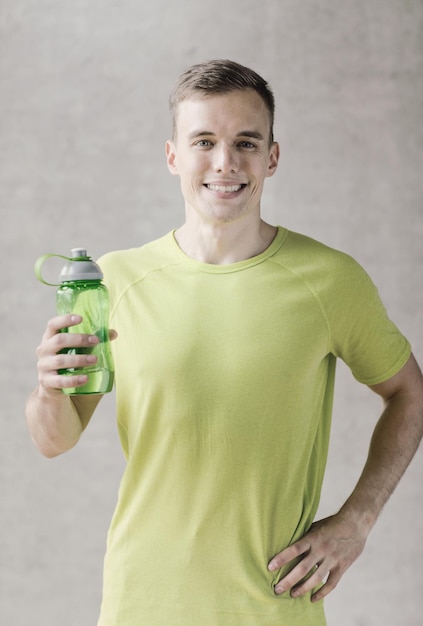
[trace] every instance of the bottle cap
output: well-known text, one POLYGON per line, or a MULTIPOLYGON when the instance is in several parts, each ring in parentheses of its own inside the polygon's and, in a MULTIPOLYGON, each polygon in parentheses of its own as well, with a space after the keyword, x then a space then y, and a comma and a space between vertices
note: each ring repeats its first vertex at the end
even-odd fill
POLYGON ((75 248, 71 250, 72 256, 68 257, 57 254, 45 254, 38 259, 35 264, 35 273, 39 281, 45 284, 58 287, 61 283, 68 282, 90 280, 103 280, 103 274, 99 266, 88 256, 85 248, 75 248), (64 258, 67 262, 62 269, 59 275, 60 283, 50 283, 44 280, 41 273, 41 268, 45 261, 52 257, 64 258))
POLYGON ((101 280, 103 277, 100 267, 87 255, 86 249, 82 248, 73 248, 71 251, 72 255, 67 264, 62 269, 59 276, 60 282, 67 282, 79 280, 101 280))

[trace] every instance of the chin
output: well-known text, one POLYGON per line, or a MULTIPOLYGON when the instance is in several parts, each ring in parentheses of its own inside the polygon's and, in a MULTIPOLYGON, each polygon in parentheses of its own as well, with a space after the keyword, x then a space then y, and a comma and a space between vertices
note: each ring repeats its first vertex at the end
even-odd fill
POLYGON ((221 208, 216 208, 210 211, 207 211, 201 214, 207 219, 207 221, 216 223, 225 224, 236 222, 241 219, 247 215, 249 211, 246 207, 242 208, 231 208, 226 206, 221 208))

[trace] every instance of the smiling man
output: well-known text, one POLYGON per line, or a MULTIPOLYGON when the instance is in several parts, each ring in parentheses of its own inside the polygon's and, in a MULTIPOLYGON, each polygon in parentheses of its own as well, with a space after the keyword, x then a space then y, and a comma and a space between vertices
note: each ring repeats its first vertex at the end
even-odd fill
MULTIPOLYGON (((362 551, 371 528, 415 453, 423 431, 423 380, 407 341, 389 319, 370 278, 352 258, 306 237, 263 222, 260 206, 264 182, 278 169, 279 147, 273 139, 274 100, 267 83, 250 68, 220 60, 192 66, 179 78, 171 97, 173 136, 165 146, 170 173, 180 177, 186 217, 181 227, 143 247, 106 254, 100 261, 111 296, 111 324, 120 334, 114 345, 119 433, 127 464, 108 538, 100 626, 324 626, 323 600, 362 551), (342 358, 357 379, 383 398, 385 406, 371 441, 367 463, 356 487, 339 511, 327 519, 315 521, 327 458, 336 360, 342 358)), ((67 357, 59 352, 72 342, 85 347, 93 338, 59 331, 79 321, 67 316, 50 320, 39 350, 39 385, 28 402, 27 419, 34 442, 46 456, 56 456, 76 444, 100 398, 66 396, 60 389, 85 384, 85 376, 65 377, 57 373, 62 366, 83 367, 86 355, 67 357)))
POLYGON ((171 173, 180 177, 182 193, 185 200, 186 221, 184 225, 176 231, 175 236, 181 248, 192 257, 209 263, 224 264, 238 261, 258 254, 268 247, 277 230, 260 219, 260 204, 265 178, 273 175, 276 171, 279 155, 279 145, 273 141, 271 127, 273 114, 260 94, 252 88, 205 95, 201 92, 196 92, 174 105, 174 139, 166 144, 168 165, 171 173))

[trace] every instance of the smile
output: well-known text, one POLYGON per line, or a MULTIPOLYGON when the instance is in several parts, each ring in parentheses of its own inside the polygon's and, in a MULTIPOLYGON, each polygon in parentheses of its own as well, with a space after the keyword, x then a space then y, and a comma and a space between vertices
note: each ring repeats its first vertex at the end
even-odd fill
POLYGON ((221 193, 232 193, 240 191, 240 190, 246 186, 245 184, 229 185, 205 184, 207 185, 205 185, 209 190, 221 193))

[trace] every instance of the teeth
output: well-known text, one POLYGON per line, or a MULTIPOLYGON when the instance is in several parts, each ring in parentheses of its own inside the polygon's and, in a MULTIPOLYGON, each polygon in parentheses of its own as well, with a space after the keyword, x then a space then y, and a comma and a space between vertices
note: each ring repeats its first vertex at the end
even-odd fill
POLYGON ((208 184, 207 187, 212 191, 214 191, 226 193, 236 192, 240 190, 242 186, 241 184, 228 186, 224 186, 212 184, 208 184))

